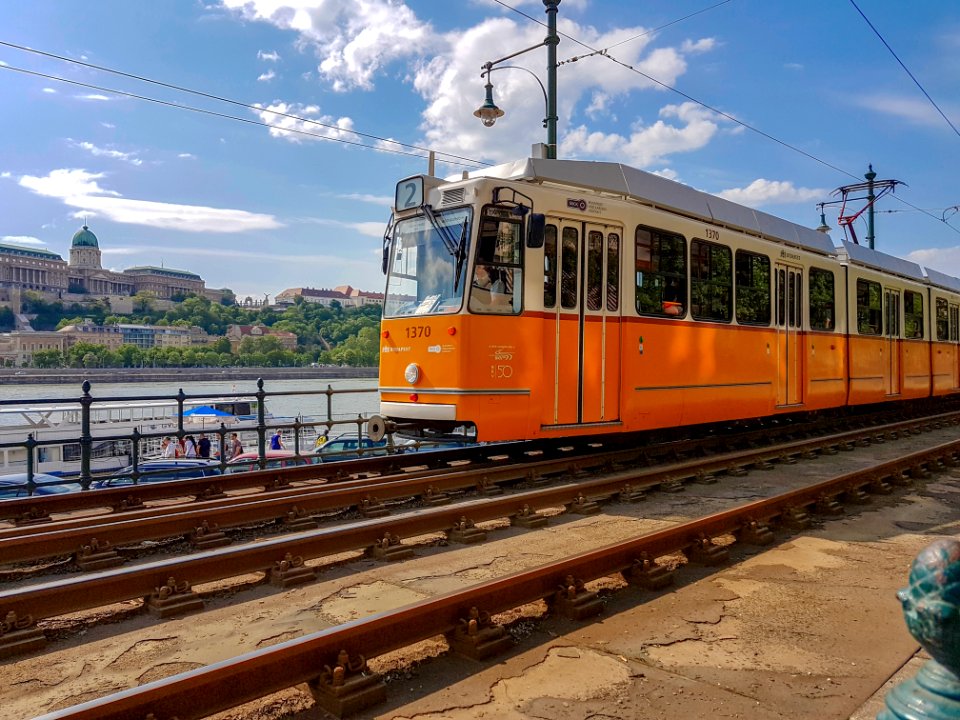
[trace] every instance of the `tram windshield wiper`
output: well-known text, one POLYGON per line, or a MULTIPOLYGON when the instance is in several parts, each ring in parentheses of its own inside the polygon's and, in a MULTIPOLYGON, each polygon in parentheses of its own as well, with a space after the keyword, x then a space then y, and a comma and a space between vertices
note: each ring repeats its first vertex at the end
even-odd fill
POLYGON ((386 275, 388 271, 389 258, 392 242, 393 230, 395 226, 395 215, 391 212, 382 240, 382 272, 386 275))
POLYGON ((466 236, 469 219, 469 215, 465 216, 461 228, 459 240, 455 240, 448 226, 440 224, 437 220, 436 215, 430 205, 424 204, 423 210, 430 223, 443 242, 447 250, 456 260, 454 291, 458 289, 463 266, 466 256, 466 236))

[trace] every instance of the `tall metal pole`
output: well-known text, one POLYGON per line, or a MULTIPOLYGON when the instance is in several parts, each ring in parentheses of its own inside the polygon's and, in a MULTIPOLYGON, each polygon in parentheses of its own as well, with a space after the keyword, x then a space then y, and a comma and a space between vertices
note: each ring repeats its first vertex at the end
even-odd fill
POLYGON ((558 119, 557 106, 557 46, 560 40, 557 34, 557 18, 558 6, 562 0, 543 0, 547 17, 548 34, 544 41, 547 48, 547 102, 548 108, 547 119, 547 153, 549 159, 557 159, 557 123, 558 119))
POLYGON ((868 171, 864 176, 868 184, 867 204, 868 202, 868 215, 867 220, 868 224, 867 239, 868 245, 870 249, 874 249, 874 203, 876 199, 874 192, 874 181, 877 175, 873 170, 871 163, 868 171))

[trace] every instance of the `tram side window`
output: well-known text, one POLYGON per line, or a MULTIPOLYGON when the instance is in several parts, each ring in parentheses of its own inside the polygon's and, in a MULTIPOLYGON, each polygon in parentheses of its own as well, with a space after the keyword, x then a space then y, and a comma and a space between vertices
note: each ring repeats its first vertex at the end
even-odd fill
POLYGON ((810 322, 811 328, 815 330, 835 330, 835 279, 832 272, 811 266, 809 273, 809 300, 810 322))
POLYGON ((923 308, 923 296, 919 293, 911 291, 904 291, 905 308, 904 317, 904 329, 906 338, 922 338, 924 317, 923 308))
POLYGON ((562 232, 561 245, 561 258, 560 262, 561 276, 560 291, 561 307, 565 309, 572 309, 577 307, 577 302, 579 243, 579 233, 575 228, 565 227, 562 232))
POLYGON ((500 314, 519 313, 521 308, 522 275, 521 260, 521 234, 522 225, 519 220, 509 216, 508 211, 497 208, 485 208, 480 228, 469 307, 472 312, 500 314))
POLYGON ((949 340, 953 342, 960 340, 960 306, 956 305, 949 305, 949 340))
POLYGON ((691 244, 691 306, 692 314, 695 319, 729 322, 732 316, 732 256, 730 248, 701 240, 694 239, 691 244))
POLYGON ((555 307, 557 295, 557 252, 558 248, 557 239, 557 226, 548 224, 545 228, 544 251, 544 287, 543 302, 546 309, 555 307))
POLYGON ((771 282, 770 269, 770 261, 768 257, 750 252, 737 250, 735 258, 736 264, 736 318, 738 323, 766 325, 770 323, 771 309, 770 286, 771 282))
POLYGON ((874 282, 858 278, 856 287, 857 291, 857 325, 859 333, 865 335, 877 335, 881 334, 882 312, 882 296, 880 283, 874 282))
POLYGON ((937 298, 935 304, 936 326, 936 339, 939 341, 947 341, 949 336, 949 320, 948 303, 946 299, 942 298, 937 298))
POLYGON ((619 257, 619 251, 620 239, 619 234, 611 233, 607 237, 607 271, 606 294, 606 307, 607 311, 614 312, 619 309, 619 270, 620 266, 619 257))
POLYGON ((602 310, 602 292, 604 280, 603 276, 604 242, 603 232, 598 231, 590 231, 587 236, 587 309, 593 311, 602 310))
POLYGON ((636 309, 639 314, 666 316, 684 316, 687 296, 686 265, 686 243, 684 237, 638 225, 635 236, 636 258, 636 309))

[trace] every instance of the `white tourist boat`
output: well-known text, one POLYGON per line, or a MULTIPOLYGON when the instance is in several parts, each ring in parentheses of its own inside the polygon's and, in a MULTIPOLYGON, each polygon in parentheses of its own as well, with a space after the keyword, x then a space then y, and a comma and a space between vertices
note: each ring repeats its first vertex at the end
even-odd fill
MULTIPOLYGON (((70 477, 79 475, 81 464, 81 445, 82 410, 79 402, 67 402, 62 404, 0 407, 0 475, 27 472, 27 449, 24 444, 30 435, 39 443, 35 451, 34 472, 70 477)), ((140 447, 140 457, 145 458, 158 455, 161 436, 174 434, 178 431, 179 406, 175 400, 131 400, 94 403, 90 409, 90 433, 93 439, 90 466, 92 475, 113 472, 130 466, 132 445, 128 438, 136 429, 140 434, 156 436, 142 439, 140 447)), ((183 426, 186 433, 215 433, 222 424, 234 432, 255 429, 257 418, 257 399, 248 397, 236 397, 213 401, 188 400, 184 402, 183 426)), ((267 414, 269 422, 280 422, 267 414)))

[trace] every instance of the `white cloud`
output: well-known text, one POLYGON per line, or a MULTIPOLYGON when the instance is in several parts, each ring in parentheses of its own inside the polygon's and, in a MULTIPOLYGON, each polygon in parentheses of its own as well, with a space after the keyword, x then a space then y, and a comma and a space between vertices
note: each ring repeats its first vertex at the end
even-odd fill
POLYGON ((4 172, 0 173, 0 178, 9 178, 13 175, 8 171, 2 171, 4 172))
POLYGON ((269 62, 275 62, 279 61, 280 57, 277 51, 273 51, 267 52, 260 50, 257 55, 258 59, 269 62))
MULTIPOLYGON (((893 116, 907 121, 917 125, 947 127, 939 113, 930 103, 923 99, 885 94, 872 94, 852 98, 855 104, 875 112, 893 116)), ((948 117, 957 117, 960 113, 960 106, 940 103, 940 107, 948 117)))
POLYGON ((761 178, 754 181, 744 188, 735 188, 713 193, 720 197, 750 207, 759 207, 764 205, 809 202, 815 201, 827 196, 830 190, 822 188, 798 188, 788 181, 773 181, 761 178))
POLYGON ((194 154, 186 152, 178 153, 177 157, 183 159, 195 159, 196 157, 194 154))
POLYGON ((395 59, 419 54, 429 45, 434 35, 430 25, 419 20, 409 7, 387 0, 353 0, 349 2, 327 2, 320 0, 222 0, 225 7, 236 12, 245 19, 267 22, 282 29, 299 32, 299 46, 313 50, 319 61, 318 71, 338 92, 355 88, 372 89, 375 74, 395 59))
POLYGON ((80 213, 95 213, 115 222, 188 232, 228 233, 277 228, 283 226, 274 216, 233 209, 218 208, 122 198, 120 193, 102 188, 97 181, 105 177, 104 173, 90 173, 82 169, 57 169, 42 177, 24 175, 18 179, 20 185, 40 195, 59 199, 68 206, 80 209, 80 213))
POLYGON ((684 53, 691 54, 712 51, 716 46, 716 40, 713 38, 703 38, 696 41, 684 40, 681 45, 681 49, 684 53))
POLYGON ((108 129, 115 129, 116 125, 112 123, 106 122, 101 122, 100 125, 108 129))
POLYGON ((96 157, 104 157, 121 160, 135 166, 141 166, 143 161, 133 153, 119 151, 117 150, 99 147, 87 141, 77 142, 69 140, 74 146, 84 150, 96 157))
POLYGON ((352 193, 350 194, 340 194, 336 196, 340 198, 354 200, 373 204, 386 207, 392 207, 395 198, 388 196, 379 196, 368 194, 352 193))
POLYGON ((952 246, 954 247, 919 249, 906 254, 905 259, 918 263, 922 265, 956 277, 960 277, 960 246, 952 246))
POLYGON ((321 218, 308 218, 299 218, 299 222, 350 229, 355 231, 363 235, 376 238, 382 238, 386 227, 386 220, 382 221, 372 221, 352 222, 321 218))
POLYGON ((717 134, 719 117, 691 101, 680 105, 667 105, 659 112, 663 118, 680 120, 679 124, 672 124, 662 119, 647 127, 636 126, 629 136, 588 130, 584 125, 574 128, 563 137, 559 153, 562 158, 591 157, 623 161, 641 168, 659 162, 670 154, 693 151, 703 147, 717 134))
POLYGON ((276 73, 272 69, 268 71, 259 75, 257 80, 263 82, 268 82, 276 77, 276 73))
POLYGON ((75 96, 77 99, 93 101, 109 101, 112 99, 110 97, 105 95, 99 94, 88 94, 84 95, 79 95, 75 96))
POLYGON ((24 245, 37 245, 39 246, 46 245, 46 241, 37 238, 32 236, 12 236, 8 235, 6 236, 0 236, 0 242, 24 245))
POLYGON ((269 131, 272 136, 298 143, 307 140, 312 140, 321 138, 359 140, 358 136, 352 132, 353 120, 347 117, 336 118, 328 115, 322 115, 318 106, 310 105, 289 104, 277 101, 268 106, 256 105, 262 109, 257 113, 261 121, 271 126, 269 131), (309 133, 320 138, 307 136, 301 133, 309 133), (295 116, 289 118, 283 115, 295 116))
POLYGON ((43 93, 52 94, 57 94, 57 90, 53 88, 49 87, 45 87, 41 89, 43 93))

